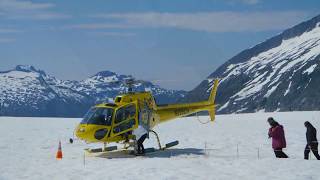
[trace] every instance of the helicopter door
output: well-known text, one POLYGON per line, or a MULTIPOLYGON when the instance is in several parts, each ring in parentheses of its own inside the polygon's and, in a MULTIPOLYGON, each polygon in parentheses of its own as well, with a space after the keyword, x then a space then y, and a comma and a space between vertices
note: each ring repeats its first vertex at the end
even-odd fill
POLYGON ((116 111, 113 123, 113 129, 112 127, 111 137, 112 137, 125 133, 134 129, 138 126, 138 121, 137 104, 135 103, 130 103, 130 104, 117 108, 116 111))
POLYGON ((140 109, 141 109, 139 116, 140 114, 139 118, 139 122, 141 122, 141 123, 148 131, 150 128, 150 121, 152 114, 151 109, 147 104, 145 101, 140 109))

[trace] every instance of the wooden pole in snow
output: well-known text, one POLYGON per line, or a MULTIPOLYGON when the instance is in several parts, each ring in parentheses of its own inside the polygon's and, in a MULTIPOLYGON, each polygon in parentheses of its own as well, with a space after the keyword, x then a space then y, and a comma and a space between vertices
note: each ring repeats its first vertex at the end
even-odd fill
POLYGON ((85 151, 83 157, 83 163, 85 168, 85 151))
POLYGON ((236 149, 237 153, 237 159, 239 159, 239 144, 237 142, 237 151, 236 149))

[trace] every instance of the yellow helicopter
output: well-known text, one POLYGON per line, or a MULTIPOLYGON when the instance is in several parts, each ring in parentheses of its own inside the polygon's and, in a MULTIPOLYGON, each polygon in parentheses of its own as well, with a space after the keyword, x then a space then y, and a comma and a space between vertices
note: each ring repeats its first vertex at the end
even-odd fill
MULTIPOLYGON (((151 93, 149 92, 132 92, 132 87, 129 87, 129 93, 119 95, 114 98, 114 103, 104 103, 93 106, 86 114, 75 130, 75 135, 81 140, 83 140, 89 143, 96 142, 104 143, 104 148, 94 149, 87 149, 87 151, 91 153, 116 150, 117 146, 106 147, 106 144, 114 142, 124 144, 124 149, 134 146, 135 137, 131 132, 141 125, 151 132, 155 133, 158 141, 159 149, 163 150, 176 145, 180 142, 176 141, 166 144, 165 148, 161 146, 158 134, 151 129, 160 124, 180 117, 184 117, 202 111, 208 111, 211 121, 214 121, 215 117, 215 98, 217 91, 219 80, 215 78, 208 100, 199 102, 163 105, 157 105, 151 93)), ((129 82, 131 85, 133 82, 129 82)))

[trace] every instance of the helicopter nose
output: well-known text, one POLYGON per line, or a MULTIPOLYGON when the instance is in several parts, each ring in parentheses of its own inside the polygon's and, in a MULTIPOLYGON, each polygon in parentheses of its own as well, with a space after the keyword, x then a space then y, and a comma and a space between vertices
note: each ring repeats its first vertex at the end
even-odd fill
POLYGON ((76 129, 76 136, 80 139, 85 139, 88 133, 88 130, 87 130, 85 125, 79 125, 76 129))
POLYGON ((94 142, 99 141, 107 137, 109 131, 108 127, 104 126, 103 127, 95 125, 85 124, 80 124, 76 129, 76 133, 75 131, 76 136, 80 139, 85 140, 89 142, 94 142))

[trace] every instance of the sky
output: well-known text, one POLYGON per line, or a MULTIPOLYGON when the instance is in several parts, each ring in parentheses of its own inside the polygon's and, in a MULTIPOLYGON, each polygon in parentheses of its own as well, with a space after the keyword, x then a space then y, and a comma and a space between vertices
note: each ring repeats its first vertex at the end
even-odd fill
POLYGON ((19 64, 32 65, 60 79, 67 80, 84 80, 100 71, 109 70, 119 74, 132 75, 137 79, 148 80, 165 88, 180 90, 191 90, 229 59, 243 50, 258 44, 292 26, 320 14, 320 0, 174 0, 54 0, 50 1, 42 0, 0 0, 0 71, 12 69, 19 64))

